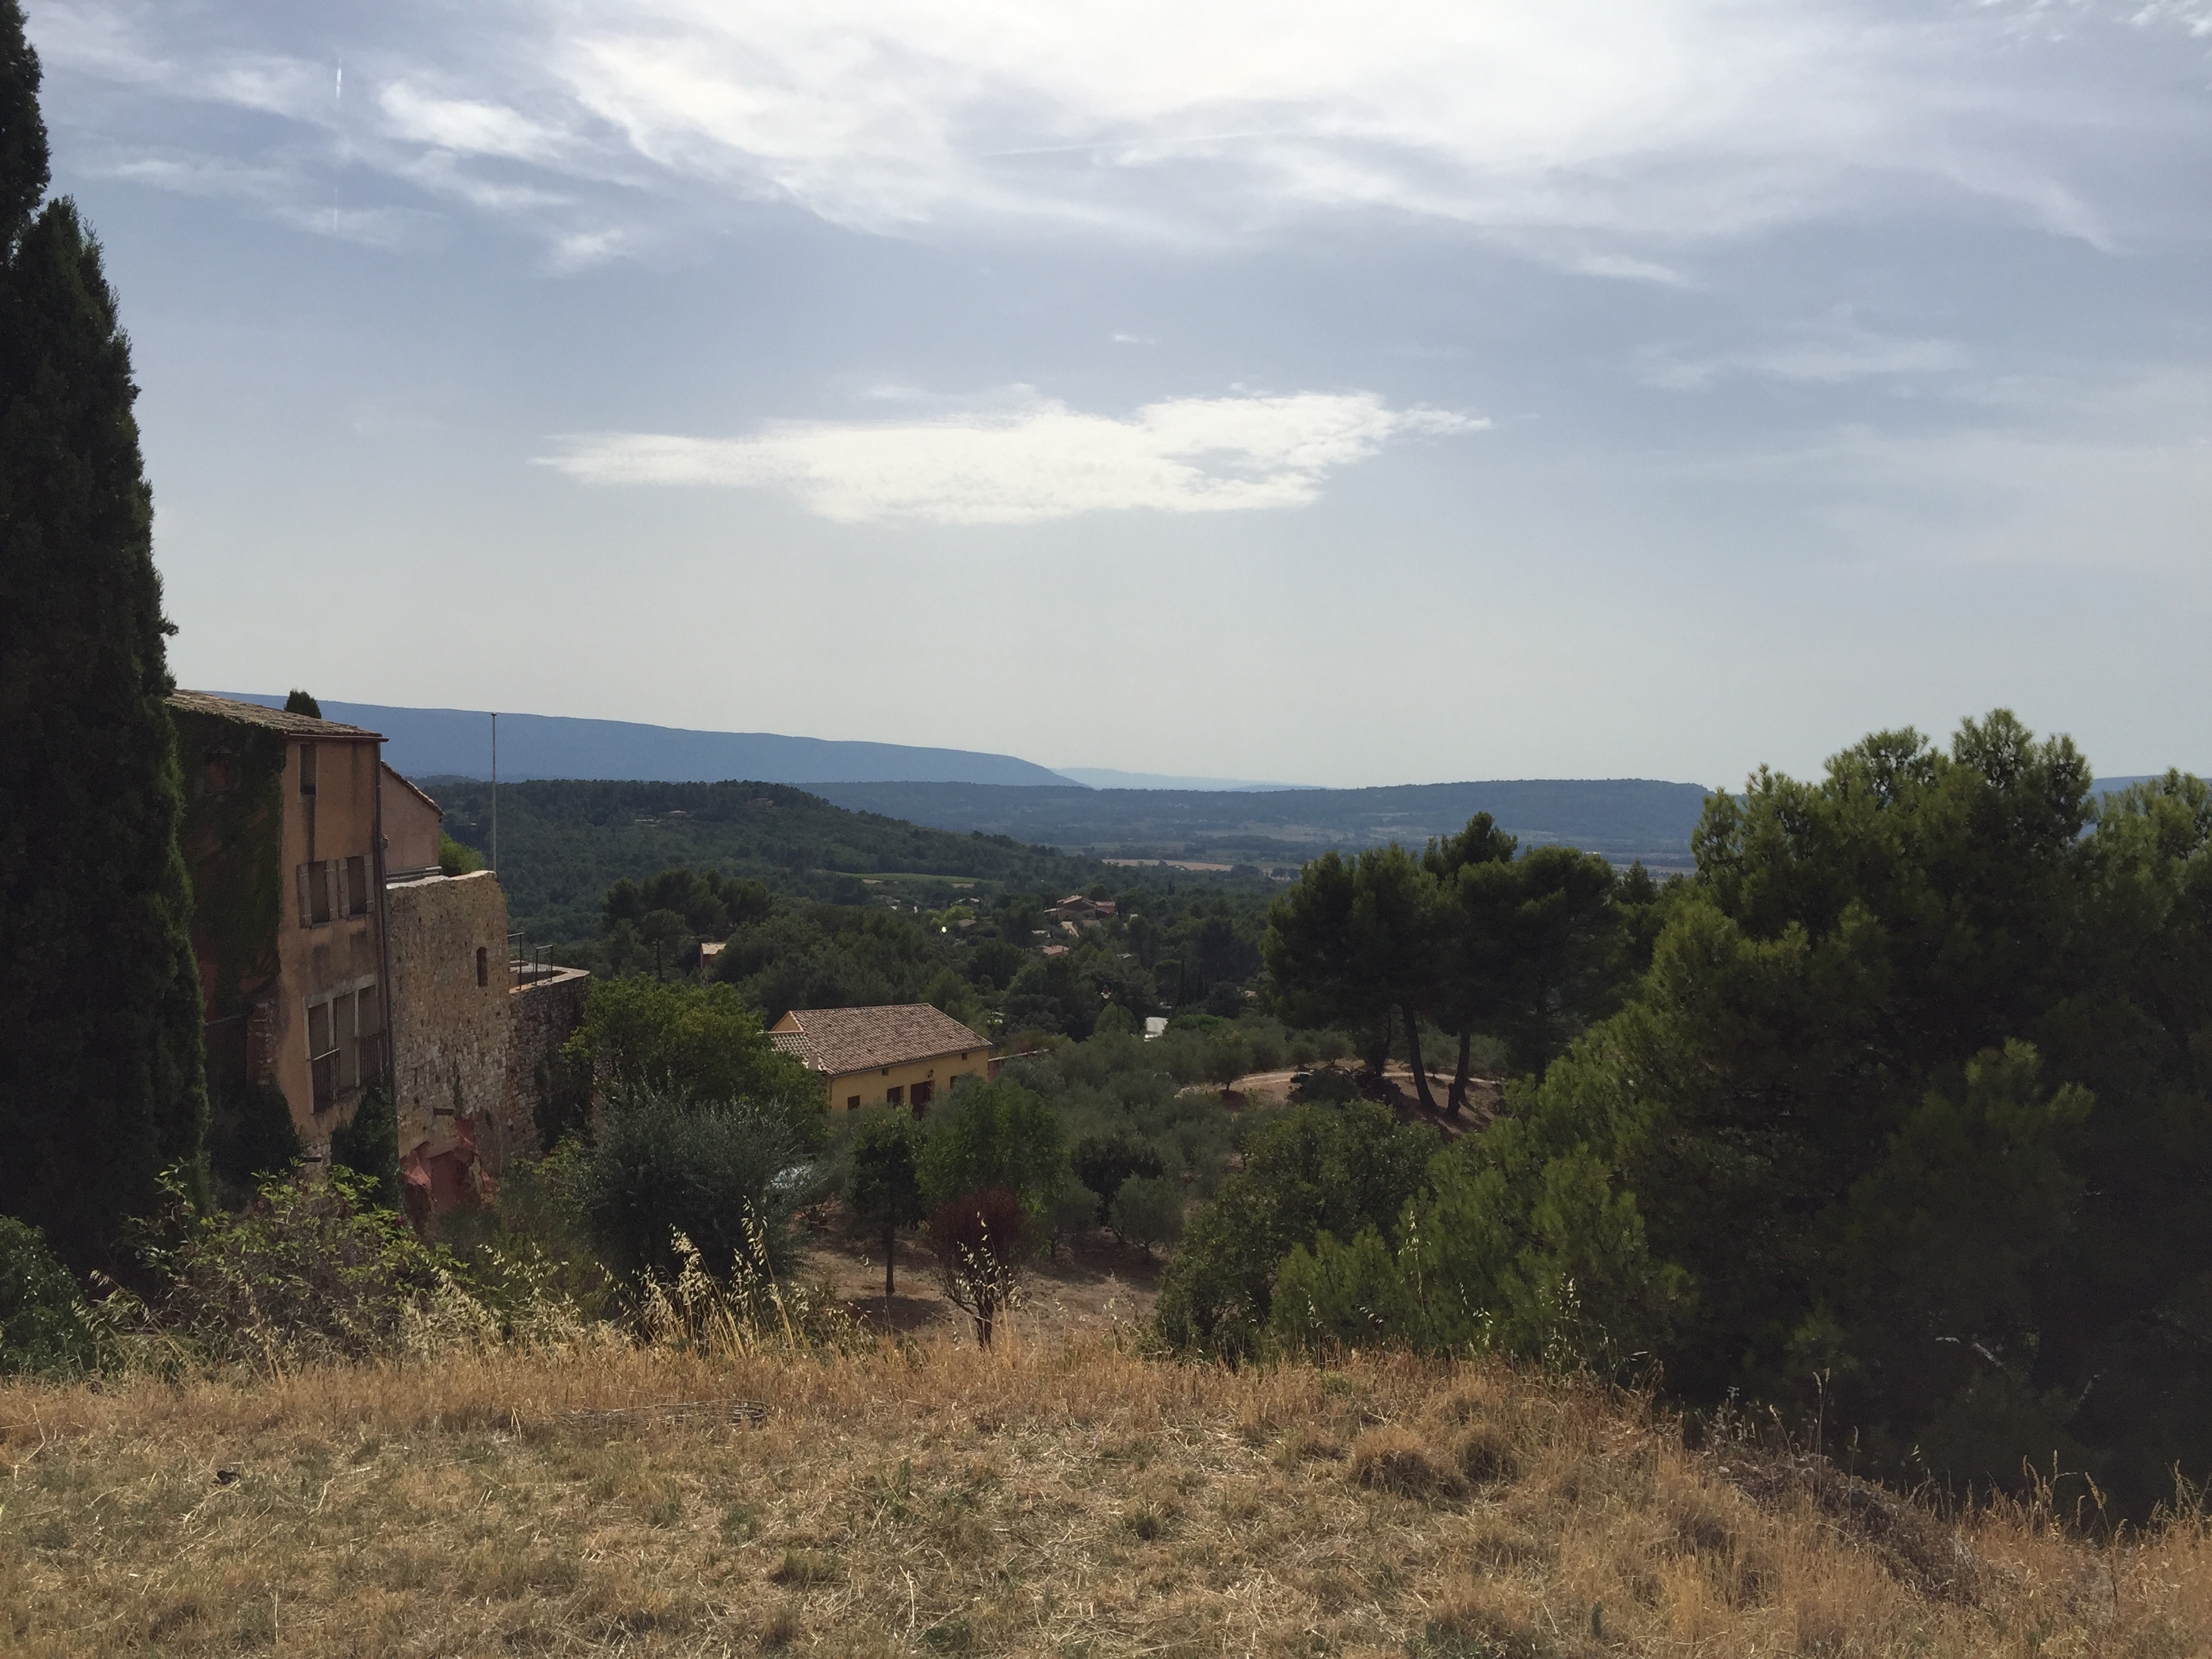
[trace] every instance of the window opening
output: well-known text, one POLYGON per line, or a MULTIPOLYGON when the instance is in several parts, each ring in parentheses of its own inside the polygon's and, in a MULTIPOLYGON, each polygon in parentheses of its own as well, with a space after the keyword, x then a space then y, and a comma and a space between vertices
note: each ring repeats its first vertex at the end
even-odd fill
POLYGON ((915 1113, 918 1116, 928 1108, 933 1098, 933 1082, 927 1080, 917 1082, 911 1086, 910 1100, 915 1113))
POLYGON ((369 906, 369 883, 367 857, 363 855, 348 858, 343 864, 347 915, 356 917, 367 915, 369 906))
POLYGON ((301 926, 318 926, 330 923, 333 914, 332 893, 334 861, 319 860, 299 866, 299 879, 301 926))
POLYGON ((854 1095, 848 1097, 847 1107, 848 1111, 857 1111, 860 1108, 861 1103, 860 1095, 854 1095))
POLYGON ((300 793, 304 796, 313 796, 317 792, 318 763, 318 746, 312 742, 301 744, 300 761, 300 793))
POLYGON ((307 1033, 314 1108, 319 1111, 335 1103, 340 1090, 340 1063, 331 1001, 325 1000, 309 1005, 307 1009, 307 1033))
POLYGON ((476 976, 477 985, 481 988, 489 986, 489 961, 487 947, 478 946, 476 951, 476 976))
POLYGON ((902 1089, 901 1085, 891 1085, 885 1091, 885 1098, 888 1104, 896 1106, 902 1103, 902 1089))

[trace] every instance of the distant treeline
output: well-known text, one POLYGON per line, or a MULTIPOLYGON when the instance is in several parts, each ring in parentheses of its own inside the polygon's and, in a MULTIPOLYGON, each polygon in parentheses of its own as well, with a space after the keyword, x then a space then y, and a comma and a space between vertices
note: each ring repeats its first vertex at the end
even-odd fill
POLYGON ((1569 844, 1622 866, 1638 860, 1657 870, 1688 867, 1691 840, 1709 791, 1697 784, 1631 779, 1467 782, 1346 790, 1223 791, 1025 787, 959 783, 857 783, 817 785, 823 797, 851 809, 882 813, 943 829, 1009 835, 1024 842, 1102 855, 1165 855, 1239 863, 1294 866, 1328 848, 1355 849, 1395 842, 1410 848, 1455 832, 1479 813, 1526 846, 1569 844))
MULTIPOLYGON (((514 928, 550 943, 589 940, 600 935, 606 890, 622 878, 643 878, 676 864, 758 880, 778 895, 844 904, 865 904, 879 892, 862 878, 881 874, 943 878, 943 891, 916 894, 921 902, 948 902, 956 880, 979 884, 990 894, 1009 887, 1061 894, 1086 887, 1104 874, 1102 866, 997 835, 955 833, 846 810, 791 786, 746 781, 705 784, 544 781, 501 785, 499 793, 499 864, 514 928)), ((491 841, 490 787, 473 780, 434 777, 419 780, 443 806, 447 834, 489 854, 491 841)))

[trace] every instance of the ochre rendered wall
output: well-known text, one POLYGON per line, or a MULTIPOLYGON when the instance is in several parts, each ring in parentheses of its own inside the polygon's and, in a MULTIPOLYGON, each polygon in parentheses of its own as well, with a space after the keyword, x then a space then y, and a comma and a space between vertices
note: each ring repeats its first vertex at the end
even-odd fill
POLYGON ((442 813, 432 800, 387 766, 385 779, 384 828, 386 842, 386 870, 392 876, 437 866, 442 813))
POLYGON ((380 744, 372 739, 287 739, 283 800, 278 924, 276 942, 279 964, 278 993, 265 1006, 267 1026, 256 1035, 272 1058, 271 1075, 289 1104, 297 1132, 310 1157, 325 1156, 331 1135, 358 1099, 357 1091, 347 1091, 332 1107, 315 1111, 307 1043, 306 1006, 333 990, 368 988, 378 983, 382 973, 373 878, 380 744), (305 864, 356 857, 370 860, 371 902, 364 916, 336 915, 321 924, 304 923, 300 903, 300 869, 305 864), (316 785, 313 794, 303 793, 304 755, 313 743, 316 785))
POLYGON ((988 1048, 978 1048, 964 1061, 958 1053, 919 1061, 835 1076, 829 1079, 828 1102, 832 1112, 848 1110, 850 1101, 857 1096, 860 1109, 884 1103, 890 1087, 900 1088, 902 1103, 911 1104, 913 1085, 927 1080, 933 1085, 933 1107, 944 1103, 954 1077, 969 1074, 981 1079, 988 1074, 988 1048))

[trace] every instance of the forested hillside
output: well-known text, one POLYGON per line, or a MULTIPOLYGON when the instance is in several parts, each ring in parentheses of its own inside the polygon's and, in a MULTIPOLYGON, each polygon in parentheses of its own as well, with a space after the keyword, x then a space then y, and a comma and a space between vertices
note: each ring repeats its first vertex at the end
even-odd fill
MULTIPOLYGON (((545 781, 501 786, 499 793, 499 873, 510 901, 510 926, 538 940, 561 942, 595 938, 601 931, 603 897, 618 878, 642 878, 676 864, 758 879, 777 893, 848 904, 866 903, 874 891, 863 877, 944 878, 937 891, 916 890, 917 901, 941 904, 960 891, 986 897, 1009 887, 1060 893, 1085 886, 1103 873, 1097 863, 1022 844, 1007 836, 953 833, 842 808, 795 787, 754 782, 688 783, 545 781)), ((490 787, 485 782, 448 777, 422 780, 444 808, 447 834, 487 854, 490 848, 490 787)))
POLYGON ((820 785, 823 797, 854 810, 880 812, 941 828, 997 834, 1100 856, 1154 856, 1293 867, 1328 848, 1356 848, 1390 842, 1417 848, 1430 837, 1451 835, 1480 812, 1527 846, 1569 844, 1623 865, 1638 860, 1660 872, 1690 866, 1690 842, 1709 791, 1698 784, 1632 780, 1500 781, 1343 790, 1227 791, 1023 787, 961 783, 859 783, 820 785))

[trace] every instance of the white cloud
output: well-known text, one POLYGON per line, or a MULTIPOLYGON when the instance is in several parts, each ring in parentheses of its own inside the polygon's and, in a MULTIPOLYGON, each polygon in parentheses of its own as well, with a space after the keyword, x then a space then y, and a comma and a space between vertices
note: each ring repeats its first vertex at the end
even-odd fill
POLYGON ((1480 418, 1431 409, 1392 410, 1371 392, 1170 400, 1140 408, 1127 420, 1079 412, 1055 400, 1031 398, 998 416, 957 416, 925 422, 778 422, 751 436, 720 440, 643 434, 599 434, 574 441, 566 453, 541 462, 588 483, 784 487, 821 517, 843 522, 909 519, 951 524, 1014 524, 1131 508, 1195 513, 1305 507, 1316 500, 1329 471, 1366 459, 1395 437, 1474 432, 1490 424, 1480 418))
POLYGON ((403 81, 385 85, 379 95, 379 106, 391 122, 394 137, 446 151, 533 161, 553 161, 565 147, 562 134, 505 106, 471 100, 439 98, 403 81))
MULTIPOLYGON (((1680 283, 1679 251, 1707 240, 1936 194, 1976 198, 2051 233, 2107 246, 2130 195, 2164 196, 2147 216, 2165 221, 2195 174, 2176 162, 2207 137, 2202 46, 2212 0, 1996 0, 1901 9, 1875 0, 1431 0, 1379 8, 1343 0, 1131 0, 1076 8, 1018 0, 568 0, 556 7, 494 0, 460 11, 422 0, 348 8, 348 98, 335 98, 334 62, 283 44, 287 8, 228 15, 217 30, 204 9, 52 0, 38 8, 36 38, 58 67, 298 121, 403 179, 428 149, 477 166, 532 167, 619 193, 637 214, 669 211, 696 223, 701 199, 781 199, 836 222, 888 233, 976 221, 1213 240, 1317 216, 1382 214, 1466 226, 1565 269, 1640 281, 1680 283)), ((485 211, 539 214, 550 241, 576 234, 561 210, 480 191, 485 211)))

